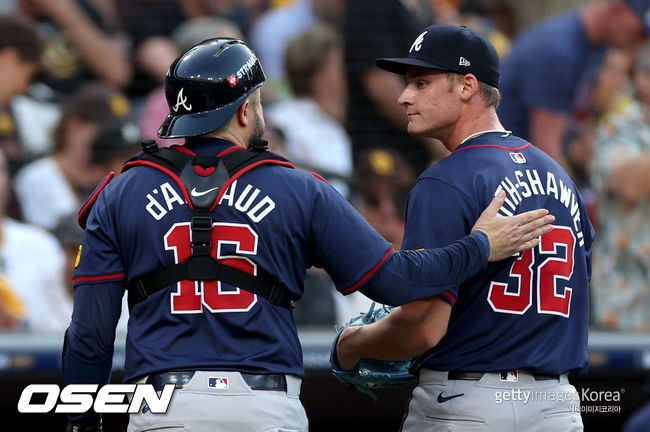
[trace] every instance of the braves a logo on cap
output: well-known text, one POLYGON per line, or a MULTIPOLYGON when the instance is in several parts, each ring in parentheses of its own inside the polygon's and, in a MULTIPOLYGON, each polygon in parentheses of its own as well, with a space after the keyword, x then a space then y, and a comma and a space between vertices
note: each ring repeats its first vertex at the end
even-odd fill
POLYGON ((425 31, 419 35, 415 40, 409 50, 409 54, 410 53, 415 50, 416 51, 420 51, 422 44, 424 40, 424 36, 429 32, 425 31))
POLYGON ((227 78, 227 80, 231 88, 238 84, 239 81, 236 75, 234 74, 233 74, 227 78))
POLYGON ((514 162, 518 164, 522 164, 526 163, 526 159, 523 153, 517 152, 509 152, 509 154, 511 158, 513 161, 514 162))
POLYGON ((174 112, 178 112, 179 107, 182 106, 185 110, 189 111, 192 109, 192 105, 187 105, 187 97, 184 96, 183 93, 184 88, 181 88, 177 96, 177 100, 176 104, 173 108, 174 112))
POLYGON ((500 376, 500 380, 502 381, 511 382, 517 382, 518 380, 518 373, 515 369, 514 371, 509 371, 501 372, 500 376))
POLYGON ((227 377, 208 377, 208 387, 218 389, 225 389, 229 388, 229 381, 227 377))
POLYGON ((471 65, 471 63, 465 58, 461 56, 459 60, 459 65, 462 66, 467 66, 467 67, 471 65))

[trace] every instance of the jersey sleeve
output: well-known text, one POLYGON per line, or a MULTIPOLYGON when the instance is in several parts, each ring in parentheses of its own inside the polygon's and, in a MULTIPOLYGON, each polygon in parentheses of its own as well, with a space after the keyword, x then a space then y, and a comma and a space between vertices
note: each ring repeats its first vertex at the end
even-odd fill
MULTIPOLYGON (((426 178, 418 180, 409 194, 407 201, 405 232, 402 248, 404 250, 430 249, 446 246, 470 233, 472 226, 480 214, 480 209, 473 205, 471 198, 454 186, 435 178, 426 178)), ((453 305, 458 297, 458 291, 459 283, 448 286, 443 297, 453 305)))
MULTIPOLYGON (((109 207, 104 192, 98 198, 89 215, 73 278, 75 290, 72 320, 66 334, 66 341, 63 348, 63 384, 80 383, 107 384, 110 378, 116 327, 122 311, 122 300, 124 293, 124 274, 115 237, 115 232, 109 207)), ((71 414, 70 419, 74 421, 93 418, 97 415, 92 410, 82 414, 71 414)))
POLYGON ((332 186, 325 182, 314 178, 316 184, 315 199, 311 217, 309 249, 309 263, 314 266, 321 267, 327 271, 339 291, 346 294, 354 291, 363 285, 378 269, 393 251, 392 245, 379 234, 332 186))
POLYGON ((82 283, 87 284, 121 281, 125 279, 125 273, 120 256, 116 238, 116 228, 110 210, 110 206, 106 200, 106 193, 101 193, 90 211, 83 238, 78 255, 73 276, 73 283, 75 287, 82 283))

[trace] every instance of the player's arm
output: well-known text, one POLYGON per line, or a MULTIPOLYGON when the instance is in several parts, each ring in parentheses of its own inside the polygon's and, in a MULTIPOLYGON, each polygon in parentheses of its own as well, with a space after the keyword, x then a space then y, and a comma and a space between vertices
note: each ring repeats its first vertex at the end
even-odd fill
MULTIPOLYGON (((66 332, 63 350, 63 384, 97 384, 101 386, 108 383, 111 375, 115 330, 121 311, 121 300, 124 289, 122 283, 108 283, 80 285, 75 286, 75 296, 73 314, 69 328, 66 332)), ((85 413, 69 415, 70 424, 82 425, 80 424, 93 425, 99 421, 100 416, 91 410, 85 413)))
POLYGON ((384 318, 371 324, 362 326, 351 326, 344 329, 337 343, 337 360, 340 367, 345 370, 352 369, 361 357, 392 361, 401 360, 415 357, 436 346, 440 339, 445 335, 451 312, 451 304, 440 297, 434 297, 429 299, 413 302, 397 308, 384 318))
MULTIPOLYGON (((117 246, 114 240, 115 226, 106 199, 106 189, 99 194, 90 212, 72 280, 75 291, 73 312, 71 322, 66 334, 63 349, 63 384, 95 384, 102 386, 110 381, 116 327, 122 310, 122 300, 125 290, 124 271, 117 246)), ((69 426, 88 426, 87 431, 98 425, 101 416, 91 410, 81 414, 69 414, 69 426)))
POLYGON ((97 26, 80 7, 76 1, 70 0, 31 0, 39 9, 65 30, 66 34, 78 50, 89 68, 97 77, 111 84, 121 88, 125 87, 130 83, 132 70, 129 63, 124 41, 106 33, 97 26))
POLYGON ((568 123, 567 119, 565 114, 539 107, 533 107, 530 111, 530 141, 537 147, 544 151, 566 169, 566 165, 562 144, 563 139, 568 123))
POLYGON ((615 195, 631 208, 640 201, 646 199, 650 194, 650 155, 645 154, 635 157, 616 166, 612 169, 608 181, 608 185, 609 192, 615 195))
POLYGON ((549 225, 555 218, 544 209, 536 210, 509 217, 504 217, 497 214, 506 197, 503 191, 492 200, 491 204, 484 210, 472 229, 472 233, 444 247, 432 249, 398 251, 393 253, 377 271, 375 275, 360 289, 366 296, 381 303, 392 305, 402 304, 425 298, 425 293, 430 293, 429 297, 442 294, 454 301, 454 295, 448 291, 486 267, 488 261, 497 261, 508 257, 517 252, 532 248, 538 244, 540 236, 553 228, 549 225))

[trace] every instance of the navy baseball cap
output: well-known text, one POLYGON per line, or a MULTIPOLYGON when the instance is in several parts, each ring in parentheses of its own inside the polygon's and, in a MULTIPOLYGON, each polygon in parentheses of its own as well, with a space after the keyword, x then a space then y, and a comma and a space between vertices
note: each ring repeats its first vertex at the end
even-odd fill
POLYGON ((624 2, 634 13, 638 15, 647 33, 650 34, 650 0, 624 0, 624 2))
POLYGON ((483 36, 467 27, 448 24, 434 24, 425 28, 412 44, 407 58, 381 58, 376 60, 376 64, 379 68, 398 74, 405 74, 409 66, 417 66, 439 70, 456 72, 462 74, 474 74, 478 80, 498 88, 500 76, 499 71, 499 56, 492 44, 483 36))

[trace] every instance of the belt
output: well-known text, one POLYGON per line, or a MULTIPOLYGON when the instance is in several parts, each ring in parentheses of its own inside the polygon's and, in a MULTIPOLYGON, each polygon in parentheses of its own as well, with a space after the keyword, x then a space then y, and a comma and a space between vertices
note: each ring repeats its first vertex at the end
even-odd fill
MULTIPOLYGON (((476 372, 454 371, 448 371, 448 380, 480 380, 484 374, 490 372, 476 372)), ((559 376, 555 375, 537 374, 532 374, 536 380, 550 380, 559 379, 559 376)), ((492 372, 495 373, 507 374, 507 372, 492 372)))
MULTIPOLYGON (((240 373, 241 376, 252 390, 268 390, 287 391, 287 386, 286 377, 282 374, 270 374, 266 375, 260 374, 240 373)), ((163 389, 166 384, 175 384, 176 389, 183 388, 190 380, 194 376, 194 371, 181 371, 177 372, 166 372, 147 376, 146 384, 152 384, 157 391, 163 389)))

